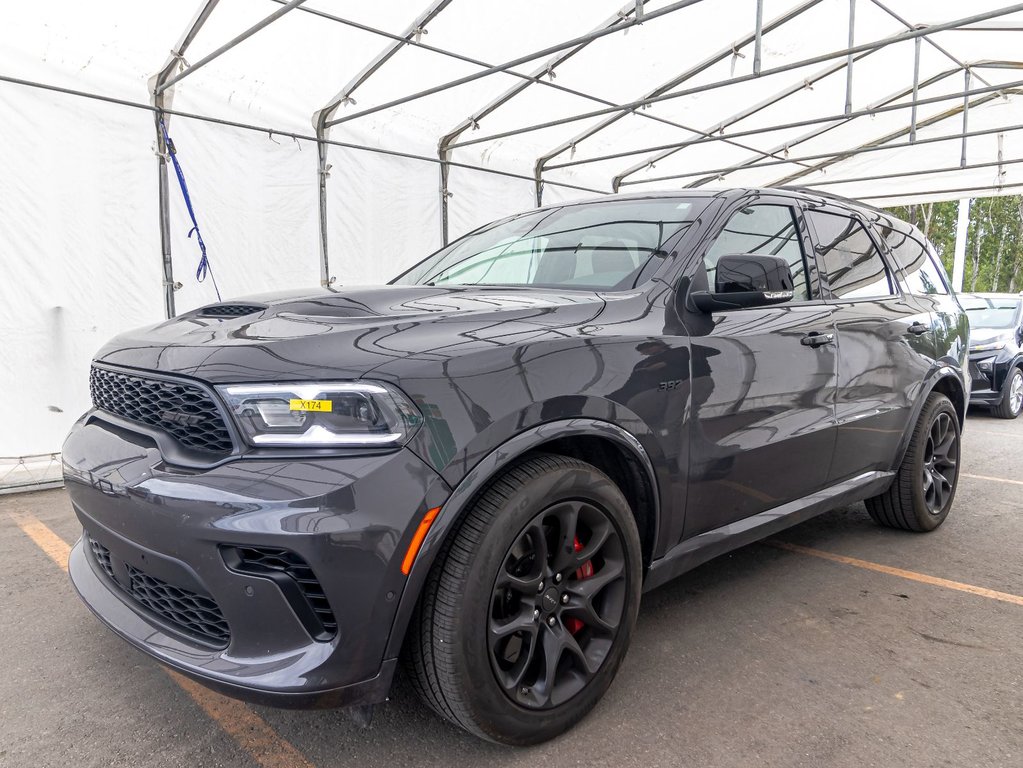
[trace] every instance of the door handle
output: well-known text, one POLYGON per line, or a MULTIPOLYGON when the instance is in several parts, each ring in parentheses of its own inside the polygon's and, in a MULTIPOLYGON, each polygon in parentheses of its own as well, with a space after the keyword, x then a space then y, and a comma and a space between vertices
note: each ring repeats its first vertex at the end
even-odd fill
POLYGON ((931 326, 919 321, 915 321, 908 327, 908 332, 918 336, 933 330, 931 326))
POLYGON ((834 343, 835 338, 833 333, 825 332, 811 331, 801 338, 800 343, 805 346, 812 347, 817 347, 834 343))

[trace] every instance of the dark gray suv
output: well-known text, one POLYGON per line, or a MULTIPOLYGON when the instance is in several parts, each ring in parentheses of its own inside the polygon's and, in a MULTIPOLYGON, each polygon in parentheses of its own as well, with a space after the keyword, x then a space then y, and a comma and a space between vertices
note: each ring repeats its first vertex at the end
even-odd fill
POLYGON ((1015 420, 1023 410, 1023 294, 964 294, 960 300, 970 320, 970 350, 969 361, 972 385, 970 404, 987 407, 997 417, 1015 420))
POLYGON ((513 745, 540 742, 568 729, 589 711, 609 687, 630 642, 642 594, 715 556, 833 508, 863 500, 877 523, 913 531, 934 530, 948 515, 956 491, 962 422, 968 393, 966 318, 927 242, 916 229, 874 209, 800 190, 736 190, 623 197, 538 209, 482 227, 431 256, 387 285, 261 296, 212 305, 112 340, 95 357, 90 381, 94 407, 75 425, 62 451, 68 490, 85 532, 70 556, 71 579, 96 616, 132 645, 206 685, 252 701, 292 707, 370 706, 385 699, 400 661, 426 702, 442 716, 480 736, 513 745))

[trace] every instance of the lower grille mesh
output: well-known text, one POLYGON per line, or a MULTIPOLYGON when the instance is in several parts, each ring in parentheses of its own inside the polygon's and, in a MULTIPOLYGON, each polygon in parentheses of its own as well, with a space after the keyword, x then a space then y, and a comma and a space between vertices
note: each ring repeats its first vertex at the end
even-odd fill
POLYGON ((170 584, 148 574, 129 564, 124 564, 127 577, 127 586, 116 576, 110 550, 87 533, 86 539, 93 556, 103 572, 139 604, 158 616, 179 630, 218 647, 226 647, 230 638, 229 628, 218 605, 213 599, 170 584))
POLYGON ((114 575, 109 550, 90 536, 87 536, 87 540, 90 546, 92 552, 97 562, 109 578, 113 579, 114 575))
POLYGON ((201 636, 216 644, 226 645, 230 635, 227 624, 218 606, 214 600, 171 585, 128 565, 129 586, 128 591, 140 604, 172 623, 188 631, 201 636))

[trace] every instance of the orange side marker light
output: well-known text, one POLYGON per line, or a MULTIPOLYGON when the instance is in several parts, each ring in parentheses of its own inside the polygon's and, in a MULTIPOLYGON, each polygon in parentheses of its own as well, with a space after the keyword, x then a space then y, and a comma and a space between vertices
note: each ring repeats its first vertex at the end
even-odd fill
POLYGON ((421 547, 424 540, 431 526, 441 509, 441 507, 436 507, 428 511, 423 518, 413 536, 402 563, 401 570, 404 575, 408 575, 421 547))

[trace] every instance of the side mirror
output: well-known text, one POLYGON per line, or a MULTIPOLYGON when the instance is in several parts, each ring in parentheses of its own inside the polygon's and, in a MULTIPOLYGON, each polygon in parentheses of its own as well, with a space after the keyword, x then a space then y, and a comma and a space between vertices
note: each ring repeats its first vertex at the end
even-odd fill
POLYGON ((777 256, 753 254, 722 255, 716 266, 714 292, 698 291, 691 294, 693 302, 697 309, 706 313, 725 310, 777 304, 789 301, 794 297, 793 280, 790 267, 786 260, 777 256))

